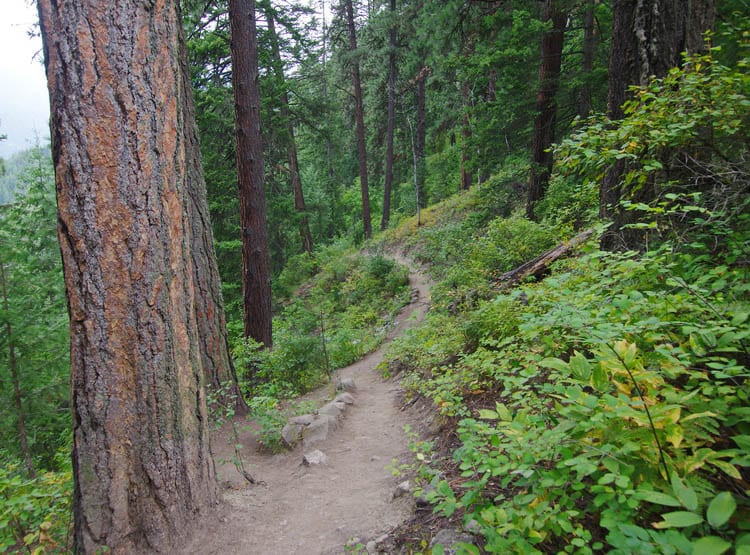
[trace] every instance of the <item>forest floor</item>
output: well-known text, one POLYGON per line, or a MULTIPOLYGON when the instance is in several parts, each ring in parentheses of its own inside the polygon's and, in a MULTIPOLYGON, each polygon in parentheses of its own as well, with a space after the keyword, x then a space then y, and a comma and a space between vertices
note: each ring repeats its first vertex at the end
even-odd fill
MULTIPOLYGON (((238 422, 244 467, 256 480, 257 484, 249 484, 236 469, 231 460, 233 456, 231 426, 226 426, 211 438, 222 492, 222 503, 214 515, 202 520, 192 539, 181 552, 195 554, 311 555, 347 553, 346 545, 366 544, 406 521, 413 513, 414 501, 410 493, 394 498, 397 485, 404 479, 392 476, 391 467, 395 458, 404 463, 411 460, 405 426, 409 423, 414 430, 419 428, 416 416, 400 407, 401 389, 397 380, 384 380, 377 367, 382 361, 387 344, 406 329, 422 320, 429 304, 429 281, 422 273, 411 270, 410 285, 419 295, 412 294, 412 302, 401 311, 385 343, 361 360, 336 372, 335 380, 353 379, 357 388, 353 394, 356 402, 347 409, 336 428, 327 439, 308 448, 299 447, 276 455, 264 453, 258 446, 244 420, 238 422), (317 465, 303 465, 303 454, 317 448, 327 456, 327 462, 317 465)), ((330 384, 302 398, 323 402, 333 397, 330 384)), ((393 255, 401 263, 412 267, 405 259, 393 255)))

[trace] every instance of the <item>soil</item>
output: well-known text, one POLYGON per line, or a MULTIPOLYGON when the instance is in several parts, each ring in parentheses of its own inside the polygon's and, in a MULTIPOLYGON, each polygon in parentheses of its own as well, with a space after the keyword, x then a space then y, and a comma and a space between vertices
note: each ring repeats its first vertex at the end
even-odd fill
MULTIPOLYGON (((366 544, 405 522, 413 513, 414 499, 408 494, 393 499, 398 483, 405 479, 392 476, 391 467, 395 458, 404 463, 412 459, 404 426, 410 424, 416 429, 414 417, 400 407, 399 401, 401 390, 397 381, 383 379, 377 367, 381 363, 387 343, 404 330, 423 319, 429 303, 429 282, 421 272, 411 271, 410 284, 419 294, 400 314, 385 344, 355 364, 337 371, 336 380, 351 378, 356 383, 355 404, 349 407, 337 427, 325 441, 306 449, 301 447, 276 455, 262 453, 249 430, 239 430, 244 467, 258 483, 250 485, 230 462, 233 456, 231 426, 220 430, 212 439, 218 477, 222 486, 222 501, 215 514, 203 518, 191 541, 179 552, 195 554, 240 554, 267 555, 347 553, 345 545, 366 544), (302 464, 303 454, 312 449, 318 449, 327 455, 326 464, 307 466, 302 464)), ((333 396, 330 384, 306 397, 321 402, 333 396)), ((410 265, 403 258, 394 255, 400 263, 410 265)), ((237 422, 239 428, 246 427, 247 422, 237 422)))

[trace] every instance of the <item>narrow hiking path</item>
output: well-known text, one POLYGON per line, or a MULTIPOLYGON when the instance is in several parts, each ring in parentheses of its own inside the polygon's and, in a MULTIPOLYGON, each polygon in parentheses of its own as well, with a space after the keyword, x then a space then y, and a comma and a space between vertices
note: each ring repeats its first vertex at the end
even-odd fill
MULTIPOLYGON (((388 467, 395 457, 404 462, 410 455, 404 427, 411 420, 398 404, 400 388, 396 381, 385 381, 377 370, 388 343, 405 329, 422 320, 429 304, 429 281, 422 273, 411 270, 410 285, 418 293, 402 311, 383 345, 356 363, 337 371, 337 380, 352 378, 356 384, 355 403, 348 408, 337 427, 326 440, 307 449, 301 447, 276 455, 260 453, 250 431, 243 431, 239 441, 244 445, 242 454, 245 467, 259 483, 251 486, 242 478, 231 463, 217 461, 217 473, 222 484, 223 502, 216 514, 202 522, 196 529, 195 536, 180 552, 198 554, 309 555, 346 553, 345 544, 354 538, 366 543, 402 523, 412 514, 413 500, 409 494, 395 499, 393 494, 400 479, 393 477, 388 467), (317 448, 328 456, 325 464, 310 466, 302 464, 304 452, 317 448)), ((232 438, 225 430, 225 437, 213 438, 215 458, 231 460, 232 438)), ((322 400, 332 396, 330 384, 305 397, 322 400)), ((391 255, 400 263, 411 267, 410 263, 398 255, 391 255)))

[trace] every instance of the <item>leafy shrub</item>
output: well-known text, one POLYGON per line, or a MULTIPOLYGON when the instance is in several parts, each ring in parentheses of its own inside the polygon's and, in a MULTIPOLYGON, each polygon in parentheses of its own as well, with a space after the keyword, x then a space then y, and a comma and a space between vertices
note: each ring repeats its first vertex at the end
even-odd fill
POLYGON ((30 553, 65 553, 69 551, 69 528, 72 523, 71 507, 72 491, 72 476, 69 468, 61 472, 51 472, 43 474, 34 479, 23 477, 17 464, 6 464, 0 467, 0 534, 0 552, 17 551, 25 550, 30 553))

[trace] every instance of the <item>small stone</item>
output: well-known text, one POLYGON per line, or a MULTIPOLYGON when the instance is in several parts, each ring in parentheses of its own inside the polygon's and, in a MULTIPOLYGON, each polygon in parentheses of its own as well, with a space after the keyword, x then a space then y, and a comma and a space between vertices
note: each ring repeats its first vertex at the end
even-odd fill
POLYGON ((309 446, 315 443, 323 441, 327 439, 330 427, 329 423, 331 419, 325 415, 314 419, 309 426, 302 429, 302 441, 304 446, 309 446))
POLYGON ((454 555, 458 552, 458 548, 453 547, 458 543, 464 543, 473 544, 474 539, 472 535, 450 528, 448 529, 442 529, 435 535, 430 543, 430 548, 440 545, 442 546, 444 555, 454 555))
POLYGON ((366 544, 366 550, 369 555, 373 555, 377 553, 377 546, 376 542, 374 540, 370 541, 366 544))
POLYGON ((351 405, 355 403, 354 396, 350 393, 346 392, 342 392, 334 398, 334 402, 343 403, 347 405, 351 405))
POLYGON ((380 460, 380 457, 376 455, 372 455, 370 459, 371 462, 378 461, 380 460))
POLYGON ((336 388, 338 391, 353 392, 357 390, 356 384, 353 379, 349 378, 343 378, 339 383, 336 388))
POLYGON ((393 493, 393 499, 399 498, 411 491, 411 486, 409 480, 405 480, 397 485, 397 486, 393 493))
POLYGON ((316 449, 306 453, 303 457, 303 464, 310 466, 315 465, 326 464, 328 459, 326 455, 321 451, 316 449))
POLYGON ((281 432, 282 439, 288 447, 293 448, 302 438, 303 431, 306 425, 289 421, 284 427, 281 432))
POLYGON ((346 407, 346 404, 342 402, 333 401, 328 403, 319 409, 318 412, 319 415, 325 415, 333 417, 339 417, 346 407))
POLYGON ((288 422, 298 424, 305 426, 310 425, 314 419, 314 415, 310 414, 306 414, 298 416, 292 417, 288 422))
POLYGON ((471 518, 464 526, 464 530, 469 533, 474 534, 481 534, 481 527, 477 520, 471 518))

